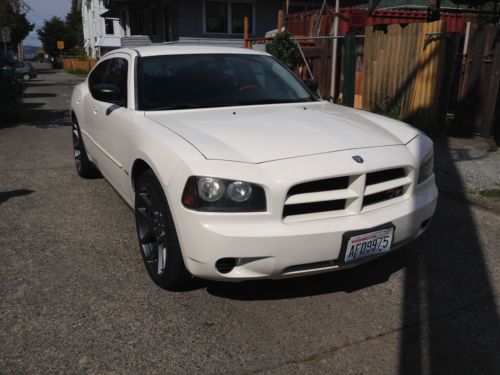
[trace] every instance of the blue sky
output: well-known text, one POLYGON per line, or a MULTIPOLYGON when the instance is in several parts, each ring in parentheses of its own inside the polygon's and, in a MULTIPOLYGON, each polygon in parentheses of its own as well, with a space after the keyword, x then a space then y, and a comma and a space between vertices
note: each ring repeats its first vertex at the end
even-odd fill
POLYGON ((23 0, 31 9, 27 14, 27 18, 33 23, 35 24, 35 29, 24 41, 24 45, 30 45, 41 46, 36 30, 42 26, 45 19, 49 19, 53 16, 57 16, 64 19, 71 7, 71 0, 23 0))

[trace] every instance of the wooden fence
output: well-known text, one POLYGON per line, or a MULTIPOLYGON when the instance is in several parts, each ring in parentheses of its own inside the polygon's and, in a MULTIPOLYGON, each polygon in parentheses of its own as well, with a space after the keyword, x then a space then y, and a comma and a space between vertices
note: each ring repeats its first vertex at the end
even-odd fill
MULTIPOLYGON (((457 123, 464 131, 495 137, 500 144, 500 26, 492 24, 477 25, 477 18, 461 14, 441 14, 441 21, 425 22, 426 18, 419 13, 410 18, 405 14, 398 21, 403 24, 387 24, 395 21, 392 14, 379 13, 374 17, 357 20, 357 10, 350 10, 353 14, 342 14, 340 21, 342 39, 339 40, 336 97, 343 104, 395 117, 428 131, 439 131, 448 112, 455 112, 457 123), (466 19, 472 22, 468 57, 463 61, 462 52, 466 19), (364 23, 367 27, 360 29, 357 25, 364 23)), ((327 97, 330 92, 332 61, 332 39, 314 39, 310 37, 331 35, 334 15, 328 8, 319 21, 315 11, 289 15, 285 19, 285 27, 298 39, 315 79, 319 81, 319 92, 327 97)), ((304 79, 308 74, 306 64, 302 64, 298 72, 304 79)), ((267 39, 257 41, 267 43, 267 39)))
POLYGON ((457 110, 457 124, 463 131, 475 133, 484 136, 495 136, 500 144, 500 109, 499 89, 500 71, 500 26, 491 24, 472 25, 470 34, 469 51, 463 63, 459 88, 457 110))
POLYGON ((64 69, 70 71, 89 72, 96 63, 96 60, 92 60, 68 59, 65 58, 63 61, 63 65, 64 69))
POLYGON ((440 21, 429 23, 411 24, 403 28, 398 25, 389 25, 386 30, 378 30, 373 27, 367 27, 365 31, 364 58, 364 71, 362 83, 362 106, 365 110, 384 113, 389 113, 421 128, 432 129, 442 122, 449 102, 454 72, 454 58, 457 52, 458 44, 449 40, 456 41, 458 35, 446 34, 446 22, 440 21), (447 48, 450 42, 453 48, 447 48))

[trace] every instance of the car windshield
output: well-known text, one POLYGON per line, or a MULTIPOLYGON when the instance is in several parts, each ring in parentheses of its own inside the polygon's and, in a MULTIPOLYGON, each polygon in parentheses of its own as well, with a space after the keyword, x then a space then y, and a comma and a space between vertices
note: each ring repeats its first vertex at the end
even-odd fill
POLYGON ((138 89, 139 109, 144 111, 182 109, 281 103, 307 102, 316 100, 298 78, 273 57, 260 55, 236 54, 189 54, 187 55, 171 55, 148 57, 144 57, 139 60, 138 73, 138 89))

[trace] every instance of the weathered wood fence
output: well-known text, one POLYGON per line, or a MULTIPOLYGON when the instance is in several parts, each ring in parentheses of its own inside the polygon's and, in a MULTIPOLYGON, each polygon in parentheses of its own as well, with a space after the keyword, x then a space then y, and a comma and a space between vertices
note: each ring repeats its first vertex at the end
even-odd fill
POLYGON ((439 21, 430 23, 420 24, 411 24, 405 27, 394 25, 388 26, 386 30, 379 30, 369 27, 365 30, 364 57, 364 71, 362 83, 362 106, 364 110, 383 113, 389 113, 421 128, 432 129, 442 122, 449 102, 452 78, 455 71, 452 57, 447 60, 447 50, 451 56, 456 56, 456 48, 446 49, 450 39, 457 39, 453 35, 447 34, 445 22, 439 21), (444 67, 451 59, 451 65, 444 67))
POLYGON ((500 73, 500 26, 491 24, 482 25, 472 25, 470 34, 469 51, 462 65, 461 77, 458 92, 457 117, 457 124, 462 130, 486 136, 495 136, 500 143, 500 101, 499 97, 500 73))
MULTIPOLYGON (((400 24, 393 24, 395 15, 382 12, 368 18, 357 10, 350 9, 348 14, 340 14, 341 37, 339 45, 336 95, 335 99, 346 105, 395 117, 429 131, 439 130, 439 126, 443 124, 447 113, 456 113, 457 123, 463 130, 487 136, 495 135, 500 143, 500 26, 492 24, 478 26, 474 17, 462 14, 442 13, 440 21, 428 22, 422 12, 398 12, 400 24), (466 20, 472 22, 469 45, 469 52, 465 61, 462 55, 466 20), (359 29, 361 24, 370 26, 359 29)), ((332 35, 334 14, 328 8, 319 20, 316 11, 287 15, 284 26, 298 39, 315 79, 319 81, 319 92, 328 98, 332 71, 332 39, 316 39, 312 37, 332 35)), ((305 63, 298 70, 303 79, 309 74, 305 63)))

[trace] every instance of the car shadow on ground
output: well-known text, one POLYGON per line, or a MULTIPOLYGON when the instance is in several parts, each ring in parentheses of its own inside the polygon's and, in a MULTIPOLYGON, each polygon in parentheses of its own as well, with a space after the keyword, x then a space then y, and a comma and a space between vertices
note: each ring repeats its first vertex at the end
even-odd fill
POLYGON ((400 360, 399 369, 401 374, 440 373, 456 374, 463 373, 496 373, 500 367, 500 356, 498 350, 500 343, 500 330, 498 308, 484 250, 473 213, 467 199, 466 189, 461 176, 454 163, 457 157, 456 150, 439 147, 436 154, 441 166, 447 166, 436 171, 438 186, 444 185, 445 179, 454 180, 454 192, 441 192, 439 207, 430 231, 423 240, 412 245, 422 247, 422 253, 405 270, 404 295, 402 303, 402 314, 405 327, 400 344, 400 360))
MULTIPOLYGON (((237 283, 204 282, 207 292, 215 296, 238 300, 274 300, 296 298, 330 293, 343 292, 349 293, 375 285, 386 282, 392 274, 403 268, 410 262, 414 261, 416 254, 415 249, 402 248, 390 254, 370 261, 354 268, 342 270, 310 276, 277 280, 248 281, 237 283)), ((200 286, 204 284, 200 281, 200 286)))

